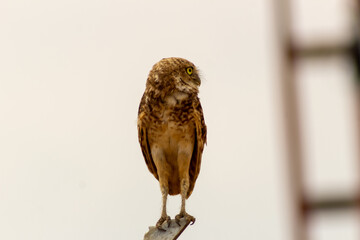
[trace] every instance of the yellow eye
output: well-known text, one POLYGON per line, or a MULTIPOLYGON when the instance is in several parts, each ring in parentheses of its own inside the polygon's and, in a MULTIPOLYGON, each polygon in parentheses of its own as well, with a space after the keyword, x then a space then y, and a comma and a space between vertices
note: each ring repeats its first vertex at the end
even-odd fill
POLYGON ((188 75, 192 75, 193 71, 193 68, 192 67, 188 67, 186 70, 188 74, 188 75))

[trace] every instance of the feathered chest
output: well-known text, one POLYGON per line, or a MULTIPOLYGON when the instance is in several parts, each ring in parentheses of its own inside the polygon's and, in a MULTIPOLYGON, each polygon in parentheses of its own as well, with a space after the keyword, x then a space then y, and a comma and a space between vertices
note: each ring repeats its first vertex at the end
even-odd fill
POLYGON ((174 94, 166 97, 164 101, 149 101, 148 106, 150 111, 148 112, 149 122, 156 125, 160 125, 179 126, 186 125, 194 121, 194 113, 193 102, 191 98, 184 94, 174 94))

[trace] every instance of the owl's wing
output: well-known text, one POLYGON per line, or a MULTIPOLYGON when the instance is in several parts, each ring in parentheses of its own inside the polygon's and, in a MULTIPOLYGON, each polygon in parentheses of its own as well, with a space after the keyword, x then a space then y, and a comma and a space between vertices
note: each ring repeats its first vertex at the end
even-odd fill
POLYGON ((199 99, 197 98, 194 104, 194 108, 195 130, 195 135, 194 148, 190 164, 189 172, 190 184, 189 189, 187 194, 187 198, 190 196, 193 190, 195 183, 200 171, 201 162, 202 154, 207 137, 207 128, 205 124, 202 107, 201 106, 199 99))
POLYGON ((146 116, 146 110, 144 104, 144 95, 139 106, 138 119, 137 125, 138 129, 138 137, 142 152, 146 163, 149 170, 154 176, 157 179, 159 179, 157 172, 157 169, 152 158, 151 150, 149 145, 147 131, 146 124, 144 124, 146 116))

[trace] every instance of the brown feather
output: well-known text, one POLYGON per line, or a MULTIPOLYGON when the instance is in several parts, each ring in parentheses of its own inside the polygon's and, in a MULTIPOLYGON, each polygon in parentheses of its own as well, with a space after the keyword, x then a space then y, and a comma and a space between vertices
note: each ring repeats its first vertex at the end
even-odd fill
POLYGON ((196 180, 199 174, 201 165, 202 154, 204 146, 205 143, 206 145, 207 134, 207 130, 204 119, 201 105, 199 100, 198 97, 196 102, 195 100, 195 107, 194 116, 196 129, 195 130, 195 139, 194 148, 191 160, 190 167, 189 171, 190 183, 189 189, 187 194, 187 198, 189 198, 194 188, 196 180))
POLYGON ((138 135, 139 141, 144 158, 146 163, 149 170, 154 176, 157 180, 159 179, 156 167, 153 161, 147 135, 147 128, 141 123, 143 122, 146 115, 144 111, 144 105, 143 100, 142 100, 139 107, 138 120, 138 135))

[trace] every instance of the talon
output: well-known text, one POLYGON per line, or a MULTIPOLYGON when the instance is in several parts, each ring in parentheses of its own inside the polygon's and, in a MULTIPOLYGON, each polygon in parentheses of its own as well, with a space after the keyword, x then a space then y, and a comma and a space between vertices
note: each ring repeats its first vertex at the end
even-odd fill
POLYGON ((175 220, 178 225, 181 226, 180 221, 180 219, 185 217, 186 221, 191 223, 189 224, 192 225, 194 224, 196 219, 192 216, 185 212, 186 213, 179 213, 179 214, 175 216, 175 220))
POLYGON ((166 231, 162 226, 164 222, 167 222, 168 223, 168 227, 169 227, 171 222, 171 218, 168 216, 164 217, 161 217, 156 224, 156 228, 161 231, 166 231))
POLYGON ((180 219, 183 217, 179 215, 181 214, 178 214, 177 216, 176 214, 175 221, 179 227, 180 225, 181 227, 180 220, 180 219))
POLYGON ((168 216, 166 220, 166 221, 168 224, 168 229, 170 227, 171 223, 171 218, 168 216))
POLYGON ((196 219, 195 218, 191 216, 193 218, 188 221, 190 221, 190 225, 193 225, 195 223, 196 219))
POLYGON ((159 226, 156 228, 160 231, 165 232, 167 231, 161 227, 163 226, 159 226))

